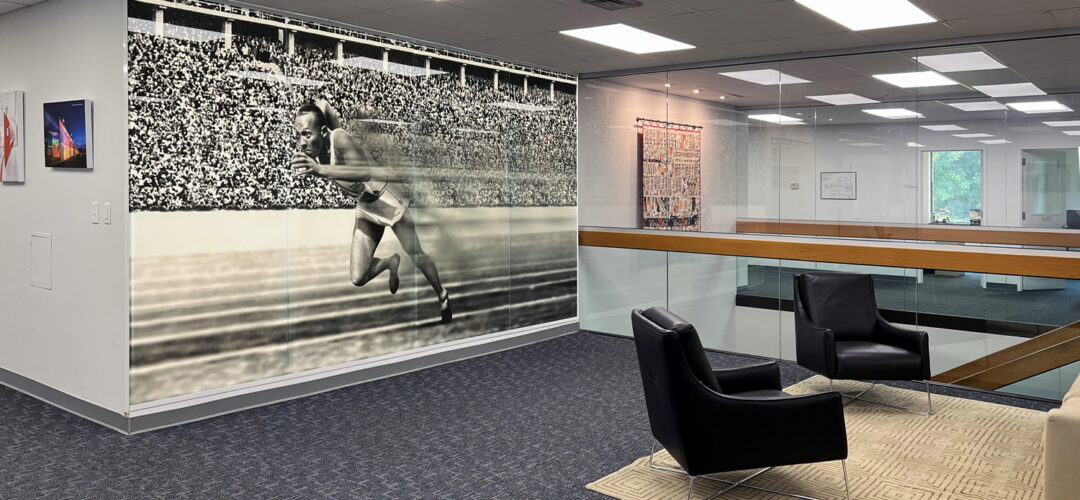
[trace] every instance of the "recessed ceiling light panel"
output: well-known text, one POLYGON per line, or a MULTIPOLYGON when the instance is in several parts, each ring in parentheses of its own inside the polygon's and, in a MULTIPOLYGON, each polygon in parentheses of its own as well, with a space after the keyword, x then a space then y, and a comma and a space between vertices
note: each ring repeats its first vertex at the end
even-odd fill
POLYGON ((1001 144, 1008 144, 1012 142, 1005 139, 992 139, 990 140, 983 140, 977 141, 984 144, 992 145, 1001 144))
POLYGON ((1080 127, 1080 120, 1073 120, 1069 121, 1044 121, 1043 124, 1053 127, 1080 127))
POLYGON ((943 125, 921 125, 921 127, 929 130, 936 131, 962 131, 968 129, 952 124, 947 124, 943 125))
POLYGON ((1046 93, 1033 84, 1028 82, 1023 83, 1006 84, 990 85, 978 85, 972 88, 993 98, 1026 96, 1035 95, 1045 95, 1046 93))
POLYGON ((778 114, 752 114, 747 116, 747 118, 782 125, 797 125, 806 124, 800 119, 778 114))
POLYGON ((811 96, 806 96, 807 98, 823 102, 834 105, 875 104, 881 102, 879 101, 863 97, 855 94, 848 93, 846 94, 838 94, 811 96))
POLYGON ((1066 112, 1072 111, 1072 109, 1056 101, 1034 101, 1028 102, 1007 103, 1008 107, 1024 113, 1032 114, 1043 113, 1066 112))
POLYGON ((924 147, 926 146, 915 142, 907 142, 907 147, 925 148, 924 147))
POLYGON ((901 108, 885 108, 883 109, 864 109, 863 112, 884 118, 892 119, 923 118, 922 114, 909 110, 901 108))
POLYGON ((562 34, 637 54, 643 54, 695 48, 694 46, 629 26, 621 23, 594 27, 560 31, 562 34))
POLYGON ((1072 136, 1080 136, 1080 130, 1072 130, 1068 131, 1063 131, 1064 134, 1072 136))
POLYGON ((934 71, 922 71, 920 72, 913 72, 882 74, 875 74, 874 77, 878 79, 902 88, 916 88, 955 85, 959 83, 934 71))
POLYGON ((755 70, 717 73, 721 75, 762 85, 794 84, 810 83, 810 81, 782 73, 772 69, 765 69, 761 70, 755 70))
POLYGON ((911 3, 907 0, 795 0, 800 4, 854 31, 920 24, 936 22, 937 20, 911 3))
POLYGON ((985 70, 1006 68, 1007 67, 995 60, 985 53, 980 51, 972 52, 940 55, 922 56, 914 57, 918 62, 939 72, 945 73, 950 72, 985 70))
POLYGON ((956 137, 963 138, 984 138, 993 137, 993 134, 979 133, 970 133, 966 134, 952 134, 956 137))
POLYGON ((996 101, 981 101, 977 102, 949 103, 950 106, 968 112, 999 110, 1006 110, 1006 106, 996 101))

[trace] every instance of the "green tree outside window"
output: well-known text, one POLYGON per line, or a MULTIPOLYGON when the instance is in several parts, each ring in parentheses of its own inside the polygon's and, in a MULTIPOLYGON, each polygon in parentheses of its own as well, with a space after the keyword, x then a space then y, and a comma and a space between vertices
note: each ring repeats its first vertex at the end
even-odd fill
POLYGON ((969 224, 969 211, 973 209, 982 210, 982 151, 937 151, 931 153, 931 213, 934 221, 942 221, 947 218, 949 223, 969 224))

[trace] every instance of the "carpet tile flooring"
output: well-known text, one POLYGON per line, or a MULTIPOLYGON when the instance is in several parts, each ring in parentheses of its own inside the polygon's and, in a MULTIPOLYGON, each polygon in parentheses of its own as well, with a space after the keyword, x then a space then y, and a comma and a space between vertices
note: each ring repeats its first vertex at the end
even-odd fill
MULTIPOLYGON (((588 333, 579 333, 528 346, 296 400, 128 437, 6 388, 0 390, 0 498, 139 498, 244 498, 289 499, 332 498, 452 499, 477 498, 595 499, 606 498, 583 487, 646 454, 651 442, 632 340, 588 333)), ((1044 410, 1054 405, 1016 398, 935 387, 934 392, 1044 410)), ((759 360, 730 354, 709 353, 715 367, 737 366, 759 360)), ((811 376, 791 363, 781 365, 786 386, 811 376)))

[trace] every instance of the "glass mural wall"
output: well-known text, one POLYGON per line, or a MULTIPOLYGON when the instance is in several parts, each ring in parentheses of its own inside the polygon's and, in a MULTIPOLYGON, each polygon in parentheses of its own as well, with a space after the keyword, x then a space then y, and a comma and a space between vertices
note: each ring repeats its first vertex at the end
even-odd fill
POLYGON ((572 78, 326 26, 204 2, 180 1, 166 8, 134 0, 129 2, 130 207, 132 214, 131 404, 139 404, 576 316, 576 84, 572 78))

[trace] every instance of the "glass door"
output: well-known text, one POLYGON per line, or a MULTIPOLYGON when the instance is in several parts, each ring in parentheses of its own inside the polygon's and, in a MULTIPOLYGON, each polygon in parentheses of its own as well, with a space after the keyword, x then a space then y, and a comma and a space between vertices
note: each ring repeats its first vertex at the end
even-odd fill
POLYGON ((1067 169, 1071 167, 1074 171, 1078 168, 1077 149, 1024 149, 1022 153, 1022 159, 1024 206, 1022 221, 1024 227, 1035 227, 1060 228, 1066 225, 1066 194, 1068 183, 1067 169))

